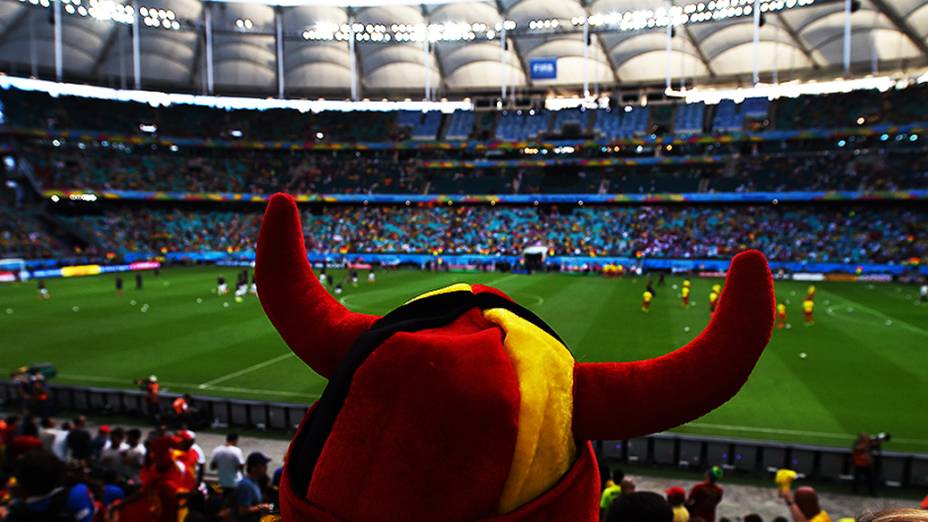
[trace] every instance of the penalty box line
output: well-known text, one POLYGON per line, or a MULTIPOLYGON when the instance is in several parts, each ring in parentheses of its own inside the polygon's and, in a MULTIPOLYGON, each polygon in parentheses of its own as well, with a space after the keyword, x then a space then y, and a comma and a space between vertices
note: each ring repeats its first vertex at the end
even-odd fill
POLYGON ((198 385, 198 388, 202 389, 206 389, 220 383, 252 372, 277 363, 293 356, 293 353, 288 351, 287 353, 281 355, 253 365, 245 368, 225 375, 198 385))

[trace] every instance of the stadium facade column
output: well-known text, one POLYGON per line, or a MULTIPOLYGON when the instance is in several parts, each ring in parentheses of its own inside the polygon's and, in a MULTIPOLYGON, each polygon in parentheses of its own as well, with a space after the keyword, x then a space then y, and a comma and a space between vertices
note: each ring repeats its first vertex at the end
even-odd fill
MULTIPOLYGON (((761 20, 761 9, 760 0, 755 0, 753 8, 753 28, 752 51, 753 72, 752 77, 754 86, 759 83, 759 43, 761 20)), ((774 63, 776 63, 776 56, 774 59, 774 63)))
POLYGON ((283 46, 284 44, 283 38, 282 11, 282 6, 275 6, 274 10, 275 20, 276 67, 278 88, 278 97, 284 99, 285 89, 284 60, 283 46))
POLYGON ((214 93, 213 60, 213 44, 212 21, 211 8, 212 4, 208 2, 203 3, 204 11, 204 25, 206 49, 206 71, 207 93, 211 95, 214 93))
POLYGON ((507 94, 508 65, 507 40, 507 32, 505 22, 500 29, 500 58, 501 72, 500 76, 501 84, 501 101, 505 101, 507 94))
POLYGON ((139 13, 139 8, 137 0, 132 0, 133 13, 132 40, 133 72, 134 80, 134 87, 137 91, 141 89, 141 74, 140 51, 140 36, 139 13))
POLYGON ((850 72, 851 50, 851 16, 853 9, 853 0, 845 0, 844 17, 844 28, 843 55, 844 73, 847 77, 850 72))
POLYGON ((358 60, 356 48, 356 42, 354 30, 354 18, 353 14, 349 12, 347 23, 349 30, 349 41, 348 39, 349 52, 351 60, 351 98, 355 101, 359 100, 359 81, 358 60))
POLYGON ((590 44, 590 38, 588 17, 584 15, 583 32, 583 79, 582 77, 583 84, 583 97, 587 99, 590 95, 588 73, 589 50, 590 44))
MULTIPOLYGON (((665 57, 665 87, 667 91, 672 90, 672 40, 674 35, 673 22, 671 12, 673 5, 673 0, 668 0, 667 5, 667 25, 666 30, 665 57)), ((660 151, 660 147, 656 150, 660 151)))
POLYGON ((61 1, 53 0, 54 46, 54 60, 56 79, 60 83, 62 80, 63 72, 62 49, 62 26, 61 5, 61 1))

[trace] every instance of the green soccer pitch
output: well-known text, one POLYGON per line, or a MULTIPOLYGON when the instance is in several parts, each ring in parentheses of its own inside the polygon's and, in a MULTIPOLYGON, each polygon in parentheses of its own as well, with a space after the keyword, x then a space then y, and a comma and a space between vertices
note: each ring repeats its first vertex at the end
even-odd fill
MULTIPOLYGON (((40 362, 53 362, 60 372, 55 382, 131 388, 134 379, 156 374, 166 390, 198 394, 309 403, 320 395, 326 383, 289 352, 251 294, 240 304, 231 296, 216 296, 214 283, 219 274, 234 282, 237 268, 165 268, 159 277, 144 272, 144 289, 135 291, 133 274, 123 274, 126 290, 117 296, 112 275, 47 281, 51 300, 38 300, 35 283, 0 285, 0 370, 40 362)), ((888 431, 894 436, 887 449, 928 453, 928 418, 924 410, 928 394, 928 305, 917 305, 917 287, 892 284, 818 283, 815 326, 803 326, 800 302, 808 285, 792 282, 776 282, 778 301, 788 304, 789 328, 775 331, 772 340, 746 386, 726 405, 676 431, 687 433, 849 446, 856 431, 888 431)), ((692 307, 684 310, 677 295, 682 278, 668 277, 647 315, 639 310, 645 279, 605 279, 597 276, 436 273, 379 270, 376 284, 369 284, 363 271, 357 289, 347 284, 340 301, 355 311, 383 314, 420 293, 461 281, 488 284, 502 290, 547 321, 564 339, 578 361, 625 361, 658 356, 688 342, 707 324, 709 286, 722 281, 693 279, 692 307)), ((616 396, 616 411, 621 410, 622 397, 616 396)))

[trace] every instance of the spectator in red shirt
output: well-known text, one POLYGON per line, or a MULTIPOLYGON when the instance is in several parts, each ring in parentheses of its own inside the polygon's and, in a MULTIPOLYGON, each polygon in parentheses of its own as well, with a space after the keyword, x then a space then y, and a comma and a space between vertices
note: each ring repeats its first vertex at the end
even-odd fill
POLYGON ((721 501, 723 496, 723 489, 716 484, 721 478, 723 474, 722 470, 717 466, 713 466, 706 474, 705 480, 692 488, 689 494, 686 505, 692 518, 701 518, 708 522, 715 522, 716 516, 716 508, 721 501))

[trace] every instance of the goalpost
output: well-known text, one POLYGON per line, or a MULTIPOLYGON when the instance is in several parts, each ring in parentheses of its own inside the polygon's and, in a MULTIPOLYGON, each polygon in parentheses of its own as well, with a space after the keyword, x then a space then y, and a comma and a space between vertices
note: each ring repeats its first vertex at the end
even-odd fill
POLYGON ((8 282, 25 281, 29 279, 29 273, 26 268, 26 264, 25 260, 16 258, 5 258, 0 260, 0 282, 8 282))

